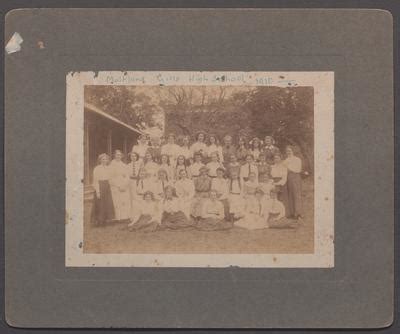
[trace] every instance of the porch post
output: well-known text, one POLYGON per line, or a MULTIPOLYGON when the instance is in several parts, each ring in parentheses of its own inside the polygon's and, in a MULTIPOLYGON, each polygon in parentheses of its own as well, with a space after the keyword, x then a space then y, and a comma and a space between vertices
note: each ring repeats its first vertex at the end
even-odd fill
POLYGON ((112 160, 112 130, 108 130, 107 137, 107 150, 108 154, 112 160))
POLYGON ((90 154, 90 142, 89 144, 90 138, 90 127, 89 122, 85 119, 84 126, 84 184, 87 185, 91 183, 90 166, 89 168, 90 160, 89 156, 90 154))

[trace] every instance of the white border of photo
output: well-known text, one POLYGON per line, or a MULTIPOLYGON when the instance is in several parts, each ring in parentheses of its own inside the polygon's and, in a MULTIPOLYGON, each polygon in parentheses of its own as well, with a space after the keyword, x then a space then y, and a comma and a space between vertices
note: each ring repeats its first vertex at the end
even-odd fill
POLYGON ((67 89, 66 102, 66 222, 65 265, 73 267, 222 267, 237 266, 241 267, 320 268, 332 268, 334 264, 334 72, 199 72, 177 71, 121 72, 114 71, 110 72, 70 72, 66 78, 67 89), (314 253, 310 254, 88 254, 83 252, 83 223, 84 187, 83 183, 84 163, 83 147, 84 119, 84 85, 130 85, 151 86, 161 85, 237 86, 274 86, 285 87, 312 86, 314 90, 314 253))

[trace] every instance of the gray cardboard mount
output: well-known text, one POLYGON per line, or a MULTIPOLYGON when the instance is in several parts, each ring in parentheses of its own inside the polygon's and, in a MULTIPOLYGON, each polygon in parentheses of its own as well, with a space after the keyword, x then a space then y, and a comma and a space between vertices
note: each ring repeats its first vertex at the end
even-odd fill
POLYGON ((393 71, 392 18, 389 12, 378 10, 268 10, 261 9, 222 10, 95 9, 29 9, 11 11, 6 18, 6 41, 17 31, 24 39, 21 51, 5 56, 6 203, 5 246, 6 256, 6 320, 12 326, 31 327, 240 328, 370 328, 389 326, 393 317, 393 71), (65 268, 64 263, 65 176, 65 128, 66 74, 71 71, 131 70, 335 71, 335 267, 331 269, 255 269, 84 268, 65 268))

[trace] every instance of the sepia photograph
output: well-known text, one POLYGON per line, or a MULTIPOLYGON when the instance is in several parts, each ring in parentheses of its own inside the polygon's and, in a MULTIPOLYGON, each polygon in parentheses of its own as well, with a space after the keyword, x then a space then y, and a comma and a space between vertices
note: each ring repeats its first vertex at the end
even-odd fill
MULTIPOLYGON (((278 255, 314 255, 316 243, 315 198, 316 163, 315 106, 316 86, 304 84, 285 75, 271 76, 246 72, 221 74, 210 72, 161 72, 148 79, 149 73, 130 75, 126 73, 104 75, 102 81, 87 84, 83 81, 79 87, 80 93, 78 103, 82 110, 77 110, 83 131, 81 141, 73 134, 71 144, 81 146, 80 164, 75 164, 73 173, 83 173, 81 178, 80 211, 79 224, 81 233, 77 250, 83 255, 122 255, 133 254, 144 257, 153 254, 153 265, 163 266, 162 255, 186 255, 185 266, 190 255, 199 255, 204 259, 210 259, 214 255, 274 255, 271 262, 279 262, 278 255)), ((324 217, 320 224, 331 230, 331 217, 324 217)), ((74 217, 74 209, 67 211, 67 226, 74 217)), ((333 232, 325 242, 333 244, 333 232)), ((200 265, 211 266, 212 262, 200 261, 200 265)), ((194 256, 192 266, 199 266, 194 256)))

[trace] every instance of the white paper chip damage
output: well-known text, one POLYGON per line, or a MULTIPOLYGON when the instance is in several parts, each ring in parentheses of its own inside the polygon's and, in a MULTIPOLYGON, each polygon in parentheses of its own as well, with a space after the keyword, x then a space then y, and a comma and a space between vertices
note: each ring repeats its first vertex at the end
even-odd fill
POLYGON ((22 37, 21 36, 18 32, 15 32, 8 42, 5 48, 5 49, 8 55, 9 54, 17 52, 21 50, 21 45, 23 41, 22 37))

